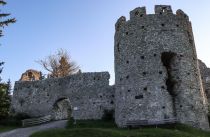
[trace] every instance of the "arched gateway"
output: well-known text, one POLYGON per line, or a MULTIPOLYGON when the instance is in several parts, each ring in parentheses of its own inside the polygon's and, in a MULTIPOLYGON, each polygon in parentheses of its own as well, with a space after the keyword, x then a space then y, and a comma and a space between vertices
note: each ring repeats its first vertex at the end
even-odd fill
POLYGON ((61 98, 57 100, 53 106, 53 114, 52 112, 53 116, 54 121, 55 120, 59 120, 66 119, 71 116, 72 111, 72 107, 69 99, 67 98, 61 98))

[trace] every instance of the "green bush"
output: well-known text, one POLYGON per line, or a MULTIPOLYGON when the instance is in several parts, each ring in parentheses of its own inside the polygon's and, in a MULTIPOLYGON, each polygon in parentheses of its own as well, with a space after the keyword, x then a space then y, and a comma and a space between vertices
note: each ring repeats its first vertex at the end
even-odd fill
POLYGON ((102 117, 102 120, 107 121, 107 120, 110 121, 114 121, 114 110, 104 110, 104 113, 102 117))
POLYGON ((22 122, 21 124, 21 120, 19 120, 13 117, 11 117, 4 119, 0 120, 0 125, 3 126, 15 126, 13 127, 19 126, 17 127, 21 126, 22 122))
POLYGON ((21 120, 31 118, 31 117, 24 113, 19 113, 17 114, 13 117, 17 120, 21 120))
POLYGON ((76 120, 76 124, 75 125, 75 120, 72 118, 68 120, 67 128, 115 128, 117 127, 114 121, 110 121, 109 119, 109 121, 105 120, 76 120))
POLYGON ((9 126, 18 127, 22 125, 22 121, 21 120, 25 119, 30 118, 27 114, 23 113, 20 113, 14 116, 11 116, 4 119, 1 119, 0 121, 0 125, 3 126, 9 126))

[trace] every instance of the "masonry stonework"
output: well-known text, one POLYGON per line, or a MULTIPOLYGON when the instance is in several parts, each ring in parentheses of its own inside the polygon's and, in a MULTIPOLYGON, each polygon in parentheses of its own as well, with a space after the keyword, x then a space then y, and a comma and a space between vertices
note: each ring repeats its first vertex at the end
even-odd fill
POLYGON ((208 68, 200 59, 199 62, 199 66, 201 74, 201 77, 203 85, 203 90, 205 91, 208 101, 209 104, 210 102, 210 68, 208 68))
POLYGON ((126 17, 122 17, 116 22, 115 45, 115 93, 116 99, 115 106, 115 119, 118 126, 122 127, 126 126, 126 122, 136 120, 147 120, 156 121, 175 118, 180 122, 204 129, 208 129, 209 127, 207 115, 206 100, 205 95, 202 88, 202 84, 199 70, 191 23, 187 15, 183 11, 179 10, 174 15, 170 6, 157 5, 155 8, 155 14, 146 14, 146 7, 137 8, 130 12, 130 20, 126 21, 126 17))
POLYGON ((158 5, 155 8, 155 14, 146 14, 146 7, 139 7, 130 12, 130 21, 124 17, 120 17, 115 26, 116 30, 115 37, 114 53, 115 59, 115 86, 109 86, 109 80, 110 76, 108 72, 86 73, 80 73, 62 78, 51 78, 43 80, 31 81, 20 81, 16 82, 12 101, 12 109, 15 114, 24 113, 32 117, 38 117, 48 115, 52 115, 55 120, 63 119, 67 118, 69 111, 73 112, 70 115, 77 119, 101 119, 106 111, 115 111, 115 118, 116 124, 120 127, 125 127, 129 121, 161 121, 173 119, 177 119, 181 123, 187 124, 202 129, 209 130, 209 125, 207 115, 207 111, 208 104, 205 91, 210 98, 210 83, 210 76, 209 69, 201 62, 198 63, 191 23, 187 15, 182 10, 178 10, 174 15, 170 6, 158 5))
POLYGON ((69 76, 62 78, 55 78, 37 81, 18 81, 15 85, 12 103, 12 107, 16 113, 24 113, 32 117, 38 117, 48 115, 52 115, 57 119, 61 118, 56 118, 60 115, 59 111, 63 109, 62 107, 58 108, 62 100, 69 99, 71 107, 68 109, 72 109, 72 116, 76 119, 99 119, 103 117, 104 110, 114 110, 114 87, 109 86, 109 80, 110 76, 108 72, 102 72, 98 73, 82 73, 69 76))
POLYGON ((30 69, 28 70, 24 73, 22 75, 20 79, 20 81, 28 81, 41 80, 41 76, 42 78, 41 73, 42 72, 38 71, 31 69, 30 69))

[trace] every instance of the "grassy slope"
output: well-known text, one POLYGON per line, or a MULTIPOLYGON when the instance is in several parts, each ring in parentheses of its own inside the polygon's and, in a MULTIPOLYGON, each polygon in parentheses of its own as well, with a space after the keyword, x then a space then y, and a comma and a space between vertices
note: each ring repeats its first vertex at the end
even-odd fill
POLYGON ((12 126, 1 126, 0 124, 0 133, 3 132, 5 132, 16 128, 18 127, 12 126))
POLYGON ((183 125, 178 124, 178 125, 170 127, 171 128, 154 128, 154 127, 138 129, 134 129, 130 130, 126 129, 119 129, 112 123, 114 122, 94 121, 78 121, 76 126, 72 124, 72 121, 69 121, 67 129, 64 129, 50 130, 42 132, 38 132, 32 135, 31 137, 210 137, 210 132, 207 132, 196 129, 183 125))

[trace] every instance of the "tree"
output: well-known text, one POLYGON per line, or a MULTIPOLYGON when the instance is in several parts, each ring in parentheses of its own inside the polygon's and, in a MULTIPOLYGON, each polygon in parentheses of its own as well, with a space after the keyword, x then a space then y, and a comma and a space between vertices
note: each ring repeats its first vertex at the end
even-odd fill
POLYGON ((47 57, 43 60, 39 60, 38 62, 42 67, 43 65, 44 69, 51 73, 48 75, 53 78, 59 77, 63 77, 77 73, 79 69, 79 67, 75 62, 71 60, 69 55, 66 50, 61 49, 59 50, 58 50, 56 54, 52 55, 51 55, 47 57))
MULTIPOLYGON (((10 102, 11 102, 10 96, 11 84, 10 79, 7 84, 5 83, 0 83, 0 115, 0 119, 8 117, 9 115, 10 102)), ((10 19, 6 18, 11 15, 8 13, 2 13, 0 9, 0 37, 4 36, 3 35, 3 31, 4 27, 9 25, 9 24, 17 22, 15 18, 8 18, 10 19)), ((4 0, 0 0, 0 6, 6 5, 7 4, 4 0)), ((4 63, 5 62, 0 62, 0 75, 1 73, 3 68, 2 66, 4 63)), ((0 78, 0 82, 1 82, 1 76, 0 78)))
POLYGON ((9 113, 11 101, 10 93, 11 89, 11 82, 9 79, 7 83, 0 83, 0 119, 3 119, 9 117, 9 113))
MULTIPOLYGON (((16 19, 15 18, 11 18, 3 20, 3 18, 5 18, 11 15, 8 13, 0 13, 0 37, 4 36, 3 35, 3 30, 2 29, 6 26, 7 26, 12 23, 15 23, 16 21, 16 19)), ((0 0, 0 6, 2 6, 7 4, 4 0, 0 0)))
MULTIPOLYGON (((3 67, 1 67, 4 63, 5 62, 0 62, 0 74, 1 74, 3 67)), ((0 83, 1 81, 1 76, 0 78, 0 83)))
MULTIPOLYGON (((3 30, 2 29, 6 26, 7 26, 12 23, 15 23, 16 21, 16 19, 15 18, 5 19, 3 19, 7 17, 11 15, 8 13, 1 13, 0 11, 0 37, 4 36, 3 35, 3 30)), ((0 6, 6 5, 7 4, 4 0, 0 0, 0 6)), ((3 67, 1 66, 5 63, 4 62, 0 62, 0 74, 1 74, 3 67)), ((0 78, 0 83, 1 81, 1 76, 0 78)), ((0 86, 0 90, 3 90, 1 88, 0 86)))

